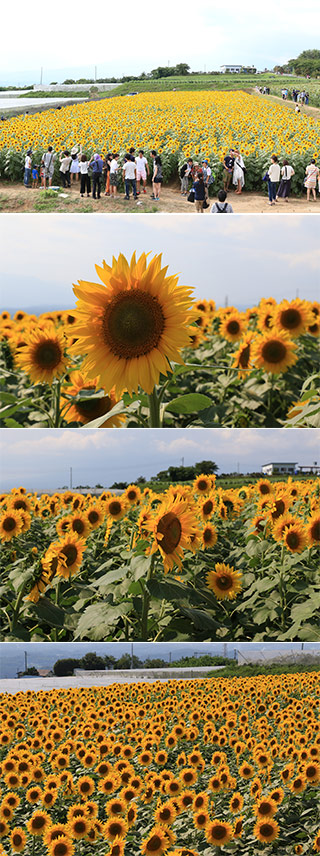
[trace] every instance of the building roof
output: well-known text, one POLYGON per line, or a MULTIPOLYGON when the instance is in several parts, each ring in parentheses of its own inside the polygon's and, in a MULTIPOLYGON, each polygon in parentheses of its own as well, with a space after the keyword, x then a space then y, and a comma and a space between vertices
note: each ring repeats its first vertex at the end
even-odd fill
POLYGON ((273 466, 278 465, 276 466, 282 465, 291 466, 296 464, 299 462, 269 462, 262 465, 263 466, 268 466, 272 465, 273 466))

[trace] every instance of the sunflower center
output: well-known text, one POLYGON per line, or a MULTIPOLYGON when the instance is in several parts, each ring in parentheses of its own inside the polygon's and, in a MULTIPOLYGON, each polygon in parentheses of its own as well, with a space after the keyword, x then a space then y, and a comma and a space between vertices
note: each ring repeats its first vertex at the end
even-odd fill
POLYGON ((151 852, 157 852, 161 846, 162 844, 160 837, 157 835, 153 835, 149 841, 148 844, 148 851, 151 852))
POLYGON ((13 517, 7 517, 3 522, 2 526, 3 526, 4 531, 9 532, 13 531, 16 527, 17 524, 16 521, 13 517))
POLYGON ((93 510, 89 512, 88 517, 89 520, 91 524, 96 523, 99 519, 99 515, 97 511, 93 510))
POLYGON ((131 500, 131 501, 136 499, 137 497, 136 491, 132 490, 128 492, 128 499, 131 500))
POLYGON ((261 803, 260 807, 259 808, 259 813, 262 815, 268 816, 272 811, 272 808, 270 804, 268 803, 261 803))
POLYGON ((73 565, 77 558, 77 549, 75 545, 69 544, 64 547, 61 552, 62 554, 66 559, 66 563, 67 567, 71 567, 73 565))
POLYGON ((203 825, 205 825, 207 819, 205 814, 199 814, 197 818, 197 820, 198 824, 203 825))
POLYGON ((52 369, 56 368, 59 364, 62 357, 62 353, 58 343, 54 342, 46 341, 38 344, 35 350, 34 357, 36 363, 40 368, 47 369, 52 369))
POLYGON ((42 829, 45 824, 45 818, 41 816, 40 816, 33 818, 32 823, 33 830, 34 829, 42 829))
POLYGON ((320 520, 314 522, 311 527, 311 535, 313 540, 319 541, 320 539, 320 520))
POLYGON ((143 292, 129 292, 131 293, 121 292, 115 297, 108 306, 104 315, 102 325, 104 339, 114 355, 126 359, 137 357, 147 354, 157 346, 165 327, 165 321, 161 306, 157 298, 143 292))
POLYGON ((17 500, 13 503, 13 507, 17 510, 22 509, 24 510, 27 510, 27 506, 24 500, 17 500))
POLYGON ((200 479, 198 483, 198 488, 200 491, 204 491, 207 489, 208 485, 207 481, 203 479, 200 479))
POLYGON ((212 836, 217 840, 221 840, 225 837, 226 833, 226 829, 222 825, 218 825, 213 828, 212 832, 212 836))
POLYGON ((232 578, 228 575, 224 574, 224 575, 219 576, 216 581, 217 586, 222 590, 227 590, 231 588, 232 588, 232 578))
POLYGON ((72 523, 72 530, 77 532, 78 534, 82 534, 84 530, 84 525, 83 521, 79 519, 75 519, 72 523))
POLYGON ((271 491, 270 490, 269 486, 265 484, 261 484, 260 487, 260 493, 263 494, 267 494, 271 491))
POLYGON ((168 808, 164 808, 160 813, 160 816, 162 820, 166 820, 170 818, 171 817, 171 813, 169 809, 168 808))
POLYGON ((179 543, 182 530, 180 521, 176 515, 172 512, 169 512, 160 519, 156 530, 164 536, 160 543, 162 550, 167 554, 173 553, 179 543))
POLYGON ((111 823, 109 828, 110 830, 111 835, 113 835, 116 837, 117 835, 121 835, 122 829, 122 828, 119 823, 113 822, 115 823, 111 823))
POLYGON ((212 500, 208 500, 204 503, 203 507, 203 511, 205 515, 206 515, 210 514, 213 510, 213 504, 212 500))
POLYGON ((262 356, 265 361, 276 364, 282 361, 286 357, 287 351, 286 347, 284 343, 276 339, 271 340, 265 343, 262 348, 262 356))
POLYGON ((14 846, 20 846, 22 843, 22 838, 20 834, 19 833, 15 833, 13 836, 13 842, 14 846))
POLYGON ((235 320, 228 322, 227 327, 228 331, 231 335, 235 335, 239 332, 240 328, 239 322, 235 320))
POLYGON ((291 308, 281 312, 280 318, 280 322, 283 327, 289 330, 294 330, 301 325, 301 316, 298 310, 294 309, 295 308, 291 308))
POLYGON ((121 511, 121 504, 117 501, 112 501, 109 506, 109 513, 113 516, 114 516, 118 515, 121 511))
POLYGON ((288 547, 294 549, 299 546, 299 538, 298 533, 297 533, 293 531, 289 531, 287 535, 286 540, 288 547))
POLYGON ((260 832, 265 838, 269 837, 273 835, 274 830, 272 825, 267 823, 265 823, 260 826, 260 832))
POLYGON ((247 368, 248 366, 249 359, 250 355, 250 345, 248 344, 241 352, 239 359, 239 365, 243 368, 247 368))
POLYGON ((109 396, 106 396, 102 398, 97 398, 91 397, 87 400, 76 402, 76 406, 77 412, 81 415, 86 416, 88 415, 97 417, 106 413, 108 413, 112 406, 111 400, 109 396))
POLYGON ((85 793, 89 791, 90 789, 90 783, 88 782, 82 782, 80 789, 82 793, 85 793))
POLYGON ((272 513, 272 517, 273 519, 277 519, 278 517, 283 515, 285 510, 285 505, 282 499, 275 501, 276 510, 272 513))

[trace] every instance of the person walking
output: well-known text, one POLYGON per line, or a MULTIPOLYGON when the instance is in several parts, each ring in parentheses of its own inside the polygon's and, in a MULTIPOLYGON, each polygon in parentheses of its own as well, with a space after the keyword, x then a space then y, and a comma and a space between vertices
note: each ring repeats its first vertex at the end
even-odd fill
POLYGON ((192 176, 193 163, 193 159, 189 158, 182 166, 180 169, 181 191, 181 196, 188 196, 188 189, 190 176, 192 176))
POLYGON ((105 175, 105 196, 110 196, 110 166, 112 158, 112 154, 111 153, 107 153, 104 160, 103 171, 105 175))
POLYGON ((46 183, 48 180, 48 186, 51 187, 52 185, 52 180, 54 171, 54 167, 56 156, 51 145, 50 145, 45 153, 43 154, 41 163, 43 164, 43 188, 46 189, 46 183))
POLYGON ((202 170, 199 170, 193 184, 193 188, 195 196, 195 207, 197 213, 203 213, 204 209, 204 203, 206 198, 205 187, 202 170))
POLYGON ((151 153, 153 160, 153 175, 152 177, 153 193, 151 197, 156 201, 159 201, 160 197, 161 187, 163 180, 162 164, 161 157, 157 154, 155 150, 152 150, 151 153))
POLYGON ((271 205, 275 204, 277 192, 277 186, 279 182, 280 178, 280 166, 276 155, 272 155, 271 160, 271 164, 267 172, 269 203, 271 205))
POLYGON ((245 165, 242 156, 239 151, 235 148, 234 153, 233 181, 233 183, 237 188, 235 191, 236 194, 241 194, 243 188, 245 183, 245 165))
POLYGON ((314 158, 313 158, 310 163, 306 168, 305 173, 306 176, 305 181, 305 186, 307 190, 307 202, 311 201, 310 200, 310 191, 312 192, 312 196, 315 202, 316 200, 316 192, 317 180, 319 176, 319 169, 314 158))
POLYGON ((93 199, 100 199, 101 193, 101 182, 103 163, 101 156, 97 152, 89 162, 92 166, 92 183, 93 187, 92 196, 93 199))
POLYGON ((140 181, 144 182, 143 183, 143 193, 146 194, 147 177, 149 177, 150 170, 149 169, 149 165, 147 159, 144 155, 144 151, 139 149, 139 155, 135 158, 136 168, 136 175, 137 191, 137 195, 140 195, 140 181))
POLYGON ((212 205, 210 213, 233 213, 233 209, 231 205, 227 201, 227 195, 226 190, 220 189, 217 195, 217 201, 212 205))
POLYGON ((130 195, 130 186, 132 189, 134 199, 138 198, 137 197, 136 182, 136 164, 129 153, 124 155, 123 176, 125 184, 125 199, 129 201, 130 195))
POLYGON ((71 180, 75 181, 79 181, 80 170, 78 152, 78 147, 76 146, 75 145, 71 151, 71 161, 70 176, 72 176, 71 180))
POLYGON ((80 171, 80 194, 82 198, 86 190, 87 197, 91 196, 90 195, 91 191, 91 182, 89 172, 89 166, 90 162, 87 157, 83 152, 80 157, 80 161, 79 165, 80 171))
POLYGON ((208 160, 203 160, 202 162, 202 166, 203 178, 205 187, 206 201, 208 201, 209 195, 209 188, 213 181, 212 171, 209 165, 209 164, 208 160))
POLYGON ((293 168, 285 158, 283 164, 281 168, 281 178, 279 186, 276 195, 276 201, 280 198, 284 198, 288 203, 291 189, 291 180, 295 172, 293 168))
POLYGON ((66 151, 62 152, 59 158, 60 162, 60 175, 63 188, 68 187, 70 188, 70 168, 72 159, 69 151, 65 150, 66 151))
POLYGON ((28 188, 30 185, 29 183, 31 174, 32 164, 32 150, 28 150, 26 156, 25 155, 24 174, 24 186, 28 188))

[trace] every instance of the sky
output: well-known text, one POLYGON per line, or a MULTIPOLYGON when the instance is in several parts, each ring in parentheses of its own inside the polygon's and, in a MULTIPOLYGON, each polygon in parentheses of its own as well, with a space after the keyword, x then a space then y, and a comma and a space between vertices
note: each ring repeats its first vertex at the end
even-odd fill
MULTIPOLYGON (((131 644, 118 642, 114 643, 9 643, 0 643, 0 679, 16 677, 16 672, 25 669, 25 651, 27 655, 27 667, 35 666, 37 668, 51 668, 58 659, 69 657, 80 658, 90 651, 102 656, 111 655, 117 658, 121 657, 124 653, 131 653, 131 644)), ((245 663, 247 658, 264 660, 281 655, 293 653, 298 654, 302 647, 300 643, 227 643, 225 652, 222 643, 170 643, 151 643, 133 643, 133 653, 143 661, 149 658, 160 658, 167 661, 178 659, 185 656, 210 654, 213 656, 224 655, 234 659, 235 651, 239 652, 239 662, 245 663)), ((304 653, 320 654, 320 645, 316 643, 304 643, 304 653)))
POLYGON ((18 486, 23 486, 28 490, 43 492, 69 486, 69 469, 73 468, 73 486, 101 484, 108 488, 116 481, 133 481, 142 474, 147 478, 172 465, 181 465, 183 457, 185 466, 204 460, 212 460, 218 465, 220 473, 241 472, 259 472, 262 465, 271 461, 295 462, 307 466, 319 460, 320 442, 320 431, 307 429, 179 429, 168 431, 161 429, 99 430, 69 429, 1 429, 0 434, 0 489, 6 491, 18 486))
POLYGON ((256 4, 255 0, 229 0, 228 4, 223 0, 198 0, 196 7, 189 9, 184 0, 162 0, 161 4, 133 6, 129 0, 123 0, 114 20, 110 8, 106 5, 95 9, 93 15, 87 4, 80 0, 68 23, 70 38, 61 37, 61 30, 57 28, 51 5, 35 0, 30 11, 31 39, 26 37, 26 21, 22 6, 13 21, 11 4, 5 3, 1 13, 2 33, 0 68, 0 81, 2 85, 40 82, 40 70, 43 65, 43 82, 62 81, 67 77, 93 76, 96 64, 98 77, 148 72, 159 65, 174 65, 180 62, 187 62, 193 70, 219 70, 222 64, 236 63, 255 66, 260 70, 285 62, 299 54, 302 50, 316 47, 314 34, 319 30, 320 17, 317 0, 308 0, 301 6, 300 0, 269 0, 267 7, 256 4), (12 26, 14 30, 13 38, 4 36, 12 33, 12 26), (91 35, 87 38, 87 28, 91 35))
POLYGON ((225 218, 199 218, 186 215, 92 215, 88 216, 49 214, 44 216, 19 214, 2 218, 0 245, 2 280, 0 292, 2 308, 12 310, 19 308, 30 311, 75 307, 75 300, 71 285, 79 280, 99 281, 94 267, 105 259, 108 264, 122 251, 129 258, 135 249, 138 255, 142 252, 163 253, 163 263, 169 265, 169 274, 179 273, 179 284, 194 287, 194 297, 212 299, 219 305, 234 305, 241 309, 257 303, 260 298, 272 296, 277 300, 299 297, 311 300, 319 298, 320 249, 317 218, 312 215, 276 215, 271 218, 260 215, 235 215, 225 218))

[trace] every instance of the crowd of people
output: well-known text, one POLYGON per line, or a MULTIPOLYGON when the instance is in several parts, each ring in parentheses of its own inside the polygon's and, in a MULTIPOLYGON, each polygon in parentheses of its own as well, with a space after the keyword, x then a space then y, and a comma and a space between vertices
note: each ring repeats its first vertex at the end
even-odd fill
MULTIPOLYGON (((40 164, 34 164, 32 151, 28 150, 25 158, 24 183, 27 188, 51 188, 57 159, 59 164, 59 185, 64 189, 78 183, 80 195, 100 199, 102 192, 106 196, 116 198, 120 188, 124 187, 124 199, 129 200, 131 195, 135 201, 140 194, 147 194, 147 181, 151 177, 152 189, 151 198, 157 202, 160 198, 163 181, 163 170, 161 157, 155 150, 151 150, 152 170, 142 148, 137 152, 133 146, 121 158, 118 152, 110 152, 104 156, 96 152, 90 157, 83 152, 81 147, 74 146, 69 152, 66 148, 57 155, 50 144, 42 156, 40 164)), ((215 177, 207 159, 200 162, 188 158, 179 169, 182 196, 195 203, 195 209, 200 213, 210 207, 209 202, 210 188, 215 182, 215 177)), ((273 205, 280 200, 289 201, 292 179, 295 173, 294 169, 287 159, 283 159, 281 163, 276 155, 272 155, 271 162, 261 180, 267 183, 269 204, 273 205)), ((246 167, 241 153, 238 148, 232 148, 225 155, 223 161, 223 186, 221 190, 225 195, 224 199, 219 198, 212 207, 213 214, 218 212, 214 205, 227 203, 222 212, 231 213, 230 206, 226 201, 226 195, 232 187, 236 195, 240 195, 245 185, 246 167)), ((304 187, 307 192, 307 201, 316 199, 317 186, 320 194, 320 170, 314 157, 307 166, 305 172, 304 187)))
MULTIPOLYGON (((288 87, 282 87, 281 94, 282 100, 291 100, 295 103, 309 105, 309 93, 304 89, 300 91, 300 90, 293 88, 290 93, 288 87)), ((270 95, 270 86, 256 86, 255 89, 258 93, 265 95, 270 95)))

